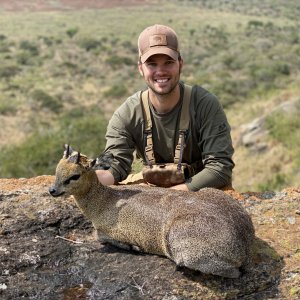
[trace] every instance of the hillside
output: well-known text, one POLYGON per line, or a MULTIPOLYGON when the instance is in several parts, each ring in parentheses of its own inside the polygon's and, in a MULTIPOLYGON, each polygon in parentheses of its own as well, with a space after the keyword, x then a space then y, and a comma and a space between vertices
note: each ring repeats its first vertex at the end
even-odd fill
POLYGON ((0 7, 0 161, 0 177, 29 177, 46 174, 54 174, 55 163, 60 156, 61 146, 66 142, 94 157, 99 155, 105 144, 104 136, 107 122, 115 108, 131 94, 144 85, 136 69, 137 55, 136 43, 138 35, 143 28, 154 23, 163 23, 174 28, 180 37, 182 53, 185 63, 182 78, 186 83, 202 85, 217 95, 227 112, 236 149, 235 156, 234 186, 238 191, 257 190, 279 190, 287 186, 298 186, 300 178, 300 123, 299 119, 300 105, 299 89, 300 51, 299 17, 300 7, 297 1, 267 0, 250 2, 245 0, 238 1, 206 0, 197 1, 187 0, 170 1, 157 5, 158 1, 72 1, 68 0, 14 1, 0 0, 0 7), (292 103, 292 110, 282 109, 283 105, 292 103))

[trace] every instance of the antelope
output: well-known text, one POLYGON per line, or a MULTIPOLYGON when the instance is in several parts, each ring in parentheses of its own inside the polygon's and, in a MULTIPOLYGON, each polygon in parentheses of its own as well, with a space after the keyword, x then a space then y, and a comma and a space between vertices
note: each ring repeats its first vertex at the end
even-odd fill
POLYGON ((171 260, 177 265, 209 274, 232 278, 240 277, 240 271, 250 263, 251 253, 251 246, 254 239, 254 228, 250 217, 243 207, 235 200, 223 191, 212 188, 204 188, 196 192, 185 192, 164 188, 139 185, 121 185, 105 186, 100 183, 95 172, 95 161, 67 146, 62 159, 57 164, 55 181, 49 191, 52 196, 73 195, 78 206, 82 212, 93 224, 101 243, 109 243, 124 249, 165 256, 171 260))

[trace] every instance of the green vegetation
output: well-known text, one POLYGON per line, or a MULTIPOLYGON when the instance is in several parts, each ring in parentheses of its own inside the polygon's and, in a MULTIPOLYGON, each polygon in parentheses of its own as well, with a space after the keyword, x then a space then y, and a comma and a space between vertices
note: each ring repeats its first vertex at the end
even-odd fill
POLYGON ((72 38, 78 33, 79 29, 80 28, 74 27, 76 28, 69 28, 66 32, 67 35, 71 38, 72 38))
MULTIPOLYGON (((280 103, 299 95, 300 67, 300 41, 299 24, 300 4, 291 0, 236 1, 206 0, 176 0, 158 5, 147 5, 96 10, 12 13, 0 11, 0 117, 4 124, 1 130, 5 139, 0 140, 0 177, 23 177, 52 173, 63 144, 69 142, 88 154, 97 155, 104 147, 104 135, 107 123, 113 111, 130 95, 143 87, 144 83, 136 68, 138 57, 136 46, 139 32, 148 25, 158 23, 169 25, 175 29, 180 37, 180 48, 184 63, 182 79, 190 84, 199 84, 217 95, 228 114, 233 129, 258 117, 267 110, 265 106, 273 108, 280 103), (5 135, 5 127, 12 123, 28 125, 17 128, 24 140, 20 140, 11 135, 5 135)), ((272 142, 281 143, 292 161, 289 171, 278 168, 278 174, 266 178, 265 182, 253 180, 253 186, 263 190, 269 187, 286 186, 299 168, 299 142, 299 123, 289 117, 272 115, 268 121, 272 142)), ((246 171, 237 175, 246 182, 249 176, 246 171)), ((237 164, 243 164, 248 158, 244 157, 237 164)), ((251 168, 261 171, 253 164, 251 168)), ((241 152, 237 146, 236 153, 241 152)))
POLYGON ((78 107, 64 114, 59 121, 57 128, 52 128, 47 124, 41 125, 29 135, 26 141, 16 146, 11 145, 3 147, 0 156, 1 163, 0 168, 0 172, 8 177, 28 177, 46 174, 54 174, 56 165, 58 161, 62 156, 64 143, 69 143, 75 149, 80 149, 84 148, 84 153, 93 157, 97 157, 101 152, 104 147, 105 121, 102 113, 96 106, 89 109, 84 109, 78 107))
POLYGON ((55 113, 59 113, 63 107, 63 106, 60 100, 56 98, 51 96, 44 91, 42 90, 34 90, 32 94, 32 99, 38 102, 39 102, 41 107, 44 108, 48 109, 55 113))
POLYGON ((104 95, 106 98, 115 97, 122 97, 122 95, 125 99, 128 94, 128 92, 126 86, 120 83, 121 84, 115 85, 114 85, 106 91, 105 90, 104 95))
POLYGON ((17 111, 17 109, 15 101, 8 100, 6 99, 2 99, 0 95, 0 115, 14 115, 17 111))
POLYGON ((273 191, 280 190, 289 184, 285 174, 277 173, 278 174, 274 174, 274 176, 270 179, 263 183, 259 184, 258 183, 257 189, 260 191, 273 191))
POLYGON ((279 111, 272 114, 267 118, 267 127, 271 135, 274 139, 282 144, 286 147, 288 153, 292 156, 295 163, 296 168, 300 169, 300 108, 300 99, 295 102, 292 108, 292 112, 288 113, 288 114, 282 111, 279 111))

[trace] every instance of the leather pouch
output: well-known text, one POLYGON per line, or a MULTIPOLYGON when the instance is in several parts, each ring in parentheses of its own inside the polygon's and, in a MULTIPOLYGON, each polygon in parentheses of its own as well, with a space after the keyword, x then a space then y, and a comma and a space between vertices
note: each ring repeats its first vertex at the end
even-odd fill
POLYGON ((169 163, 171 164, 156 164, 151 166, 145 166, 142 171, 143 177, 146 182, 152 184, 156 186, 165 187, 170 187, 179 184, 184 183, 186 179, 185 178, 185 169, 188 167, 184 164, 182 164, 180 169, 178 171, 178 165, 173 163, 169 163))

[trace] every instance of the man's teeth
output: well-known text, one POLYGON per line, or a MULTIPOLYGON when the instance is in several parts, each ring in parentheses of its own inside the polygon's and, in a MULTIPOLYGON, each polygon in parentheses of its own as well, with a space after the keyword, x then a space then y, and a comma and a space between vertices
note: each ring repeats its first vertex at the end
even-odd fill
POLYGON ((164 83, 168 81, 168 79, 158 79, 157 82, 160 83, 164 83))

